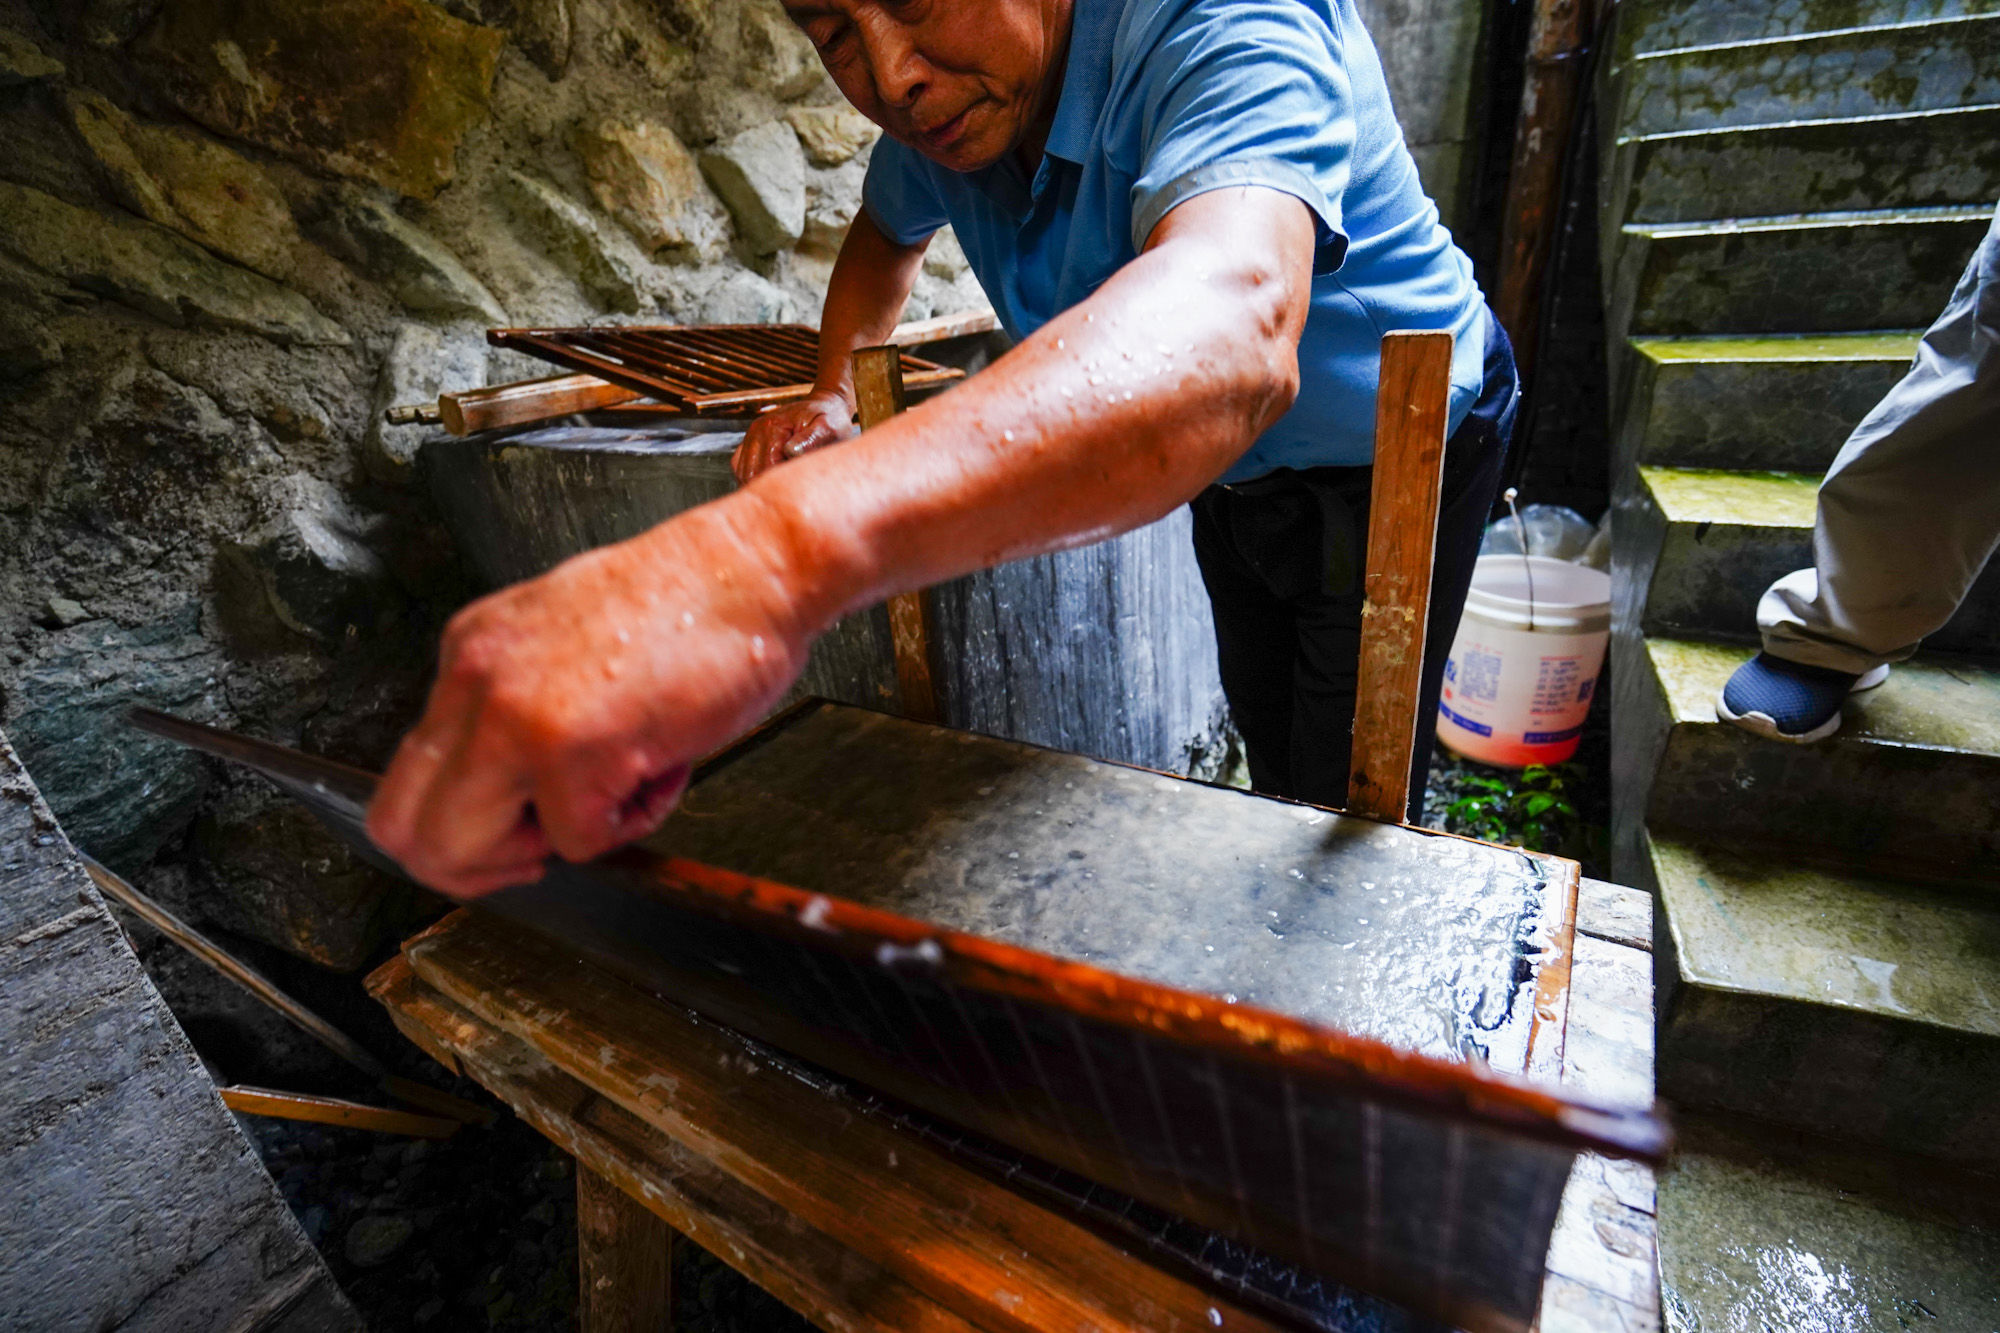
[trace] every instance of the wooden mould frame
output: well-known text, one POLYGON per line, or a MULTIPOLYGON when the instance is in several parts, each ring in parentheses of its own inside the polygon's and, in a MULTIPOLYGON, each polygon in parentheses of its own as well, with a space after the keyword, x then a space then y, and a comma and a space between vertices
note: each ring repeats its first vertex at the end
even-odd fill
MULTIPOLYGON (((555 328, 505 328, 488 330, 489 342, 595 376, 692 415, 721 416, 753 413, 760 408, 808 396, 817 373, 818 332, 807 325, 745 325, 667 326, 638 325, 555 328)), ((963 378, 963 372, 904 352, 900 358, 905 384, 911 389, 935 387, 963 378)))
MULTIPOLYGON (((1660 1162, 1672 1135, 1654 1109, 1599 1105, 1472 1066, 1399 1051, 1384 1043, 727 870, 629 847, 586 867, 551 861, 544 881, 482 898, 477 906, 554 938, 624 980, 923 1110, 1289 1261, 1478 1333, 1523 1333, 1536 1313, 1549 1233, 1576 1152, 1660 1162), (1148 1089, 1146 1105, 1107 1095, 1106 1087, 1148 1089), (972 1039, 948 1044, 941 1025, 972 1039)), ((142 709, 133 720, 145 729, 261 771, 379 862, 363 831, 373 774, 142 709)), ((821 702, 808 701, 702 766, 708 773, 821 702)), ((1563 977, 1545 974, 1537 992, 1538 1020, 1558 1018, 1563 977)))

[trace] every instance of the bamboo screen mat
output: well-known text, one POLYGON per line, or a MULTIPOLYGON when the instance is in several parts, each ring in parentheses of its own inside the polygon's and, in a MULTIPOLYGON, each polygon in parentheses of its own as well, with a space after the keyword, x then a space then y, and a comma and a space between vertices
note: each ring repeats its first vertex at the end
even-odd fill
MULTIPOLYGON (((764 407, 807 396, 817 373, 818 331, 804 325, 622 326, 489 330, 489 342, 627 387, 692 416, 750 414, 764 407)), ((904 352, 900 360, 905 386, 912 389, 936 386, 962 378, 963 372, 904 352)))

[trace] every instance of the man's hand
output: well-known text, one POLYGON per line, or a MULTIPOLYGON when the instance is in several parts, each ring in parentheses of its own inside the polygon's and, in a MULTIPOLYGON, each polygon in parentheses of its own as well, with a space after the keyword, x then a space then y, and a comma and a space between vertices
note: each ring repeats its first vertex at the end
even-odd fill
POLYGON ((653 831, 678 801, 694 760, 726 743, 765 717, 803 667, 812 634, 794 608, 798 581, 783 569, 784 543, 762 522, 755 497, 738 496, 687 513, 627 542, 573 558, 548 574, 475 602, 453 618, 443 639, 439 677, 422 720, 401 745, 369 810, 370 837, 414 877, 455 896, 470 897, 539 878, 550 853, 581 862, 653 831))
POLYGON ((732 458, 732 469, 739 483, 744 484, 778 464, 803 453, 847 438, 854 433, 850 406, 842 394, 824 390, 802 400, 774 407, 756 417, 732 458))

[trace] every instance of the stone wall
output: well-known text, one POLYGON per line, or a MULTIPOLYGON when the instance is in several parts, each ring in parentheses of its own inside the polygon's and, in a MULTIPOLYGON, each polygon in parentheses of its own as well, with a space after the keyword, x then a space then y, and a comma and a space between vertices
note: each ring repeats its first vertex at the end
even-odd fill
MULTIPOLYGON (((815 321, 832 254, 854 210, 874 129, 845 106, 772 0, 0 0, 0 634, 5 724, 79 845, 127 872, 154 871, 195 918, 350 967, 399 908, 398 893, 258 787, 126 731, 117 714, 140 700, 378 766, 415 711, 437 627, 469 590, 456 555, 410 476, 415 433, 380 424, 381 407, 549 370, 487 348, 482 329, 500 323, 815 321)), ((970 308, 983 302, 954 245, 938 245, 912 298, 910 318, 970 308)))
MULTIPOLYGON (((355 966, 404 905, 403 895, 253 783, 127 731, 118 714, 138 700, 377 767, 416 711, 437 630, 470 586, 412 471, 415 431, 381 425, 383 407, 548 369, 486 347, 481 330, 498 323, 813 321, 834 250, 854 210, 874 130, 845 105, 772 0, 0 0, 0 704, 4 724, 80 847, 161 887, 188 916, 341 967, 355 966)), ((1457 190, 1469 71, 1480 11, 1470 0, 1367 0, 1426 177, 1447 194, 1457 190)), ((970 309, 983 301, 955 243, 934 246, 905 317, 970 309)))

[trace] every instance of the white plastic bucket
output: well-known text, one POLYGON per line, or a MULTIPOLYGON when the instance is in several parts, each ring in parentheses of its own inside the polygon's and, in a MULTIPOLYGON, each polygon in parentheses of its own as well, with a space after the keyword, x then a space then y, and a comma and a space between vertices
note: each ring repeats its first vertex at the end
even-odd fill
POLYGON ((1491 555, 1478 558, 1468 599, 1445 669, 1437 734, 1439 741, 1457 754, 1482 763, 1510 767, 1563 762, 1575 752, 1596 687, 1609 636, 1610 578, 1600 570, 1544 557, 1491 555))

